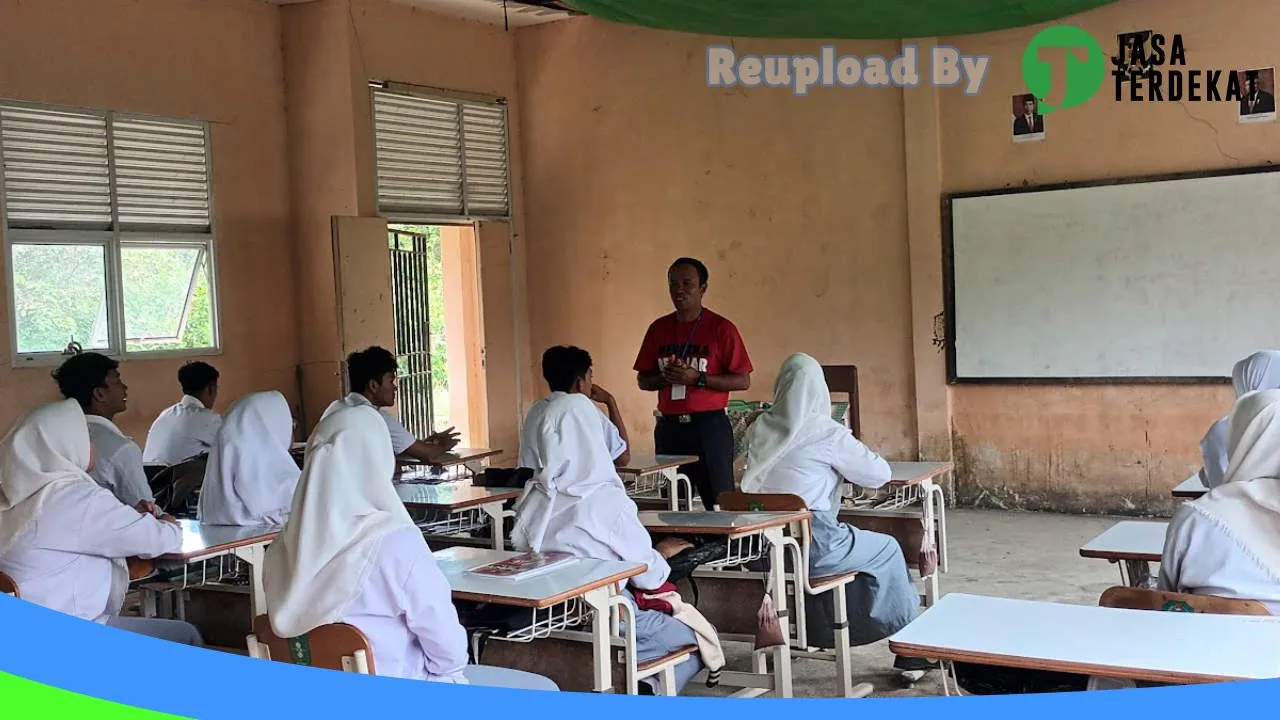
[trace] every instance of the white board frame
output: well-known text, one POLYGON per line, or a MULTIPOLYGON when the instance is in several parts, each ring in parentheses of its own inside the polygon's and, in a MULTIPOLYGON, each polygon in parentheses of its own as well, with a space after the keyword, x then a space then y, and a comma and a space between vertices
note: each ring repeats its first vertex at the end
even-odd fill
POLYGON ((1280 172, 1280 166, 1262 166, 1084 181, 1039 185, 1031 185, 945 194, 942 200, 943 266, 945 328, 945 349, 948 384, 1116 384, 1215 384, 1230 383, 1229 368, 1225 368, 1221 376, 1089 376, 1077 377, 1013 376, 1003 377, 981 376, 962 376, 957 371, 956 342, 957 313, 955 300, 954 203, 963 199, 1027 193, 1039 193, 1130 184, 1152 183, 1280 172))

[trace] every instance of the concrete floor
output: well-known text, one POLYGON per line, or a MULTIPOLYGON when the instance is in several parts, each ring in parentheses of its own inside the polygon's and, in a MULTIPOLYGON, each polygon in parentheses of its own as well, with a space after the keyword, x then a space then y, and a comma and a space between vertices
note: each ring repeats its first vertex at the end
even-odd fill
MULTIPOLYGON (((1120 582, 1119 569, 1105 561, 1080 558, 1078 548, 1119 520, 1118 518, 1057 515, 1053 514, 954 509, 948 512, 950 571, 941 576, 941 593, 960 592, 1093 605, 1105 589, 1120 582)), ((876 687, 872 697, 899 697, 941 695, 939 673, 934 671, 912 687, 905 687, 892 667, 893 659, 886 641, 854 649, 853 682, 870 682, 876 687)), ((796 658, 793 663, 795 697, 833 697, 835 692, 834 662, 796 658)), ((725 643, 730 668, 745 669, 750 668, 750 646, 738 643, 725 643)), ((708 689, 695 681, 686 688, 685 695, 726 695, 721 689, 708 689)))

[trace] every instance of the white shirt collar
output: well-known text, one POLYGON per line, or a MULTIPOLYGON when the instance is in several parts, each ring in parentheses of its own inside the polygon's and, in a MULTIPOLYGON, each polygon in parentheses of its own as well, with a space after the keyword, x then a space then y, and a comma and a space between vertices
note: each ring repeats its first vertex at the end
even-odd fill
POLYGON ((118 435, 122 437, 126 437, 112 421, 104 417, 92 414, 85 414, 86 421, 91 424, 95 424, 106 428, 118 435))
POLYGON ((378 409, 368 398, 361 393, 351 392, 345 398, 347 404, 354 407, 364 405, 378 409))
POLYGON ((184 394, 178 404, 183 407, 188 407, 198 409, 207 409, 199 399, 193 396, 184 394))

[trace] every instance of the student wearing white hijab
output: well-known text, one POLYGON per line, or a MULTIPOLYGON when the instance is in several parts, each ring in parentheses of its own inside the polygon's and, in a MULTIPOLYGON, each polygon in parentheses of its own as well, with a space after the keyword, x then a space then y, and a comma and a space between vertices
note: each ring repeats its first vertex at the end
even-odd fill
POLYGON ((244 526, 263 525, 281 525, 287 517, 300 472, 296 462, 289 453, 293 430, 293 419, 287 402, 280 392, 268 391, 249 394, 236 401, 230 408, 218 433, 207 463, 198 506, 199 519, 207 524, 244 526))
MULTIPOLYGON (((1232 371, 1232 383, 1237 399, 1248 393, 1260 390, 1280 389, 1280 351, 1270 350, 1257 352, 1236 363, 1232 371)), ((1214 423, 1201 441, 1203 464, 1200 476, 1205 488, 1212 489, 1222 484, 1228 463, 1228 417, 1223 417, 1214 423)))
POLYGON ((121 503, 110 491, 98 485, 86 474, 94 459, 84 413, 74 399, 39 407, 19 420, 0 443, 0 570, 17 582, 22 599, 79 618, 151 636, 192 645, 203 645, 198 631, 186 622, 119 616, 129 584, 125 559, 130 557, 152 558, 181 549, 182 529, 171 517, 158 518, 121 503))
POLYGON ((1160 568, 1159 585, 1164 590, 1262 601, 1275 614, 1280 614, 1280 389, 1247 393, 1238 399, 1229 418, 1229 464, 1222 483, 1198 500, 1182 504, 1168 527, 1160 568))
MULTIPOLYGON (((666 560, 688 545, 680 540, 664 540, 656 548, 638 517, 637 507, 626 491, 615 469, 599 419, 599 413, 588 397, 577 393, 550 397, 531 435, 533 458, 540 470, 529 483, 517 506, 512 541, 517 550, 539 552, 567 552, 577 557, 646 563, 647 571, 629 580, 639 590, 657 590, 666 582, 671 570, 666 560)), ((693 629, 674 618, 652 609, 636 612, 637 658, 642 661, 656 658, 698 642, 693 629)), ((676 688, 681 688, 703 667, 699 653, 676 667, 676 688)), ((653 679, 643 681, 650 692, 656 688, 653 679)))
MULTIPOLYGON (((897 632, 914 618, 919 604, 901 547, 894 537, 841 524, 837 517, 841 480, 869 488, 880 488, 892 478, 888 463, 853 436, 849 429, 831 418, 830 395, 820 364, 808 355, 796 353, 784 363, 776 382, 773 406, 758 417, 747 432, 747 462, 741 486, 746 493, 788 493, 802 497, 812 512, 811 576, 825 576, 857 571, 859 577, 846 588, 851 641, 855 646, 876 642, 897 632)), ((829 623, 808 622, 810 645, 833 648, 833 632, 829 623)), ((807 611, 813 618, 829 617, 831 602, 829 594, 816 598, 806 597, 807 611)), ((902 670, 917 670, 933 666, 925 662, 919 667, 902 657, 895 665, 902 670)))
POLYGON ((359 406, 334 410, 318 424, 309 442, 304 467, 287 524, 264 556, 264 588, 272 630, 281 637, 297 637, 325 624, 345 623, 358 627, 371 642, 377 675, 464 684, 550 690, 558 689, 548 679, 518 671, 467 665, 467 639, 451 600, 450 587, 388 479, 395 465, 386 428, 374 408, 359 406))

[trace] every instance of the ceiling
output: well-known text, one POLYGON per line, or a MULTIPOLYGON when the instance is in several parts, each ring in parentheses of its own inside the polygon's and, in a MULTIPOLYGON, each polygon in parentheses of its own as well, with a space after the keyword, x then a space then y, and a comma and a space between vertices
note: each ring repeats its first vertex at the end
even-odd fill
POLYGON ((569 0, 572 5, 585 13, 621 23, 691 32, 742 37, 837 38, 904 38, 958 35, 1024 26, 1054 20, 1111 3, 1117 0, 569 0))
MULTIPOLYGON (((397 2, 422 8, 439 14, 474 20, 498 26, 520 27, 545 23, 572 17, 571 13, 564 10, 536 6, 511 0, 505 4, 505 13, 503 0, 394 0, 397 2)), ((313 1, 311 0, 268 0, 278 5, 287 5, 313 1)))

